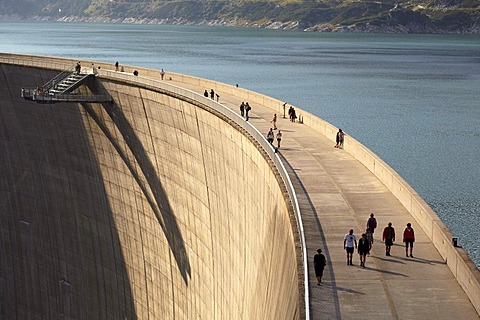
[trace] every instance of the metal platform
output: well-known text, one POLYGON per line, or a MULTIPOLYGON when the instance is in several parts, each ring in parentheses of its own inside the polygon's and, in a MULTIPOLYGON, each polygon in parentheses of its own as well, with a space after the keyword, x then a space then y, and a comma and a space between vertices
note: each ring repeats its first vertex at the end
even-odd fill
POLYGON ((99 94, 80 94, 75 90, 96 77, 95 68, 83 69, 76 67, 66 70, 65 70, 50 80, 42 86, 34 89, 28 88, 21 88, 21 97, 27 100, 34 101, 41 104, 51 104, 60 102, 67 103, 78 103, 82 102, 95 103, 111 102, 112 100, 111 96, 107 93, 99 94))

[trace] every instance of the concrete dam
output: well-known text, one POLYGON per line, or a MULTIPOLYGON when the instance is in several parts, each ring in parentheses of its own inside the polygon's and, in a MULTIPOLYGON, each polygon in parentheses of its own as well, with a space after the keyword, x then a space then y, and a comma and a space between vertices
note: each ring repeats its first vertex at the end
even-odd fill
POLYGON ((71 103, 37 104, 20 98, 20 87, 33 88, 41 86, 75 62, 63 59, 45 58, 32 63, 32 57, 12 56, 13 62, 1 63, 0 86, 1 198, 0 269, 0 319, 298 319, 306 313, 301 288, 301 260, 297 229, 291 203, 281 178, 259 143, 233 121, 202 103, 202 96, 191 100, 153 85, 137 82, 129 75, 122 80, 105 77, 79 89, 86 94, 99 90, 107 91, 114 101, 106 103, 71 103))
POLYGON ((452 244, 452 234, 423 199, 385 162, 347 133, 344 148, 333 148, 338 128, 296 107, 300 121, 292 122, 283 117, 284 102, 243 88, 168 71, 163 82, 159 70, 127 66, 119 72, 109 63, 82 61, 81 73, 74 75, 76 60, 0 53, 0 178, 0 319, 356 319, 480 319, 480 272, 460 245, 452 244), (345 265, 344 235, 351 227, 359 237, 371 212, 375 212, 379 224, 371 254, 362 268, 355 252, 353 265, 345 265), (278 153, 265 139, 274 112, 278 115, 278 126, 285 135, 278 153), (402 228, 409 221, 415 229, 415 256, 406 256, 402 243, 402 228), (317 283, 311 260, 319 247, 328 259, 321 285, 317 283), (390 221, 398 230, 391 256, 386 256, 381 230, 390 221), (247 100, 254 108, 248 122, 238 114, 238 105, 247 100), (55 81, 64 73, 72 76, 69 90, 60 89, 68 80, 55 81), (220 94, 220 102, 203 96, 205 88, 220 94))

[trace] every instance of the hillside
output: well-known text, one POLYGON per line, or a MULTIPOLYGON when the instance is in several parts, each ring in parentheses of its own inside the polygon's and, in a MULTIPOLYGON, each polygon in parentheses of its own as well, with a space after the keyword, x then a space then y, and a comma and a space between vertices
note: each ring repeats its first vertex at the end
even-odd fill
POLYGON ((273 28, 296 29, 312 31, 363 32, 431 33, 480 33, 480 3, 476 0, 395 0, 373 1, 337 0, 286 0, 234 1, 220 0, 216 1, 202 0, 185 1, 179 0, 163 1, 119 0, 0 0, 0 16, 16 17, 23 19, 45 19, 52 20, 145 23, 227 25, 273 28))

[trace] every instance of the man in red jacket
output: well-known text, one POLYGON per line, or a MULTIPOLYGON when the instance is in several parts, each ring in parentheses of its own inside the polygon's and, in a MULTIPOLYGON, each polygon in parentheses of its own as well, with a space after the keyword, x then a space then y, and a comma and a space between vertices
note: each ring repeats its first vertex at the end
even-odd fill
POLYGON ((385 243, 386 251, 386 255, 389 256, 390 256, 391 247, 393 246, 393 242, 395 241, 395 230, 392 226, 392 224, 393 223, 389 222, 387 228, 386 226, 383 232, 382 239, 385 243))
POLYGON ((413 257, 413 244, 415 240, 415 237, 413 228, 411 227, 411 223, 407 223, 407 226, 404 231, 403 236, 403 241, 405 244, 406 255, 408 258, 408 247, 410 247, 410 257, 414 258, 413 257))

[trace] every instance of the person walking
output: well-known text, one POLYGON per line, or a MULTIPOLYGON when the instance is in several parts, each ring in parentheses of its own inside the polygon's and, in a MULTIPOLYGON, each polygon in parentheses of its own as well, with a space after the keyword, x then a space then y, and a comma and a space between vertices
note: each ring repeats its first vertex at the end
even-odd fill
POLYGON ((120 62, 116 61, 115 66, 115 71, 118 72, 119 70, 119 63, 120 62))
POLYGON ((277 117, 276 112, 273 116, 271 123, 273 124, 274 128, 274 130, 277 130, 276 121, 277 123, 277 117))
POLYGON ((352 261, 354 249, 358 248, 357 247, 357 241, 355 236, 353 233, 353 229, 350 229, 348 235, 347 233, 344 237, 344 249, 346 250, 347 256, 347 265, 353 265, 352 261))
POLYGON ((341 130, 343 129, 339 129, 339 130, 336 135, 336 143, 335 148, 339 148, 341 149, 343 148, 344 140, 345 133, 341 130))
POLYGON ((391 246, 392 246, 394 241, 395 241, 395 230, 392 226, 392 224, 393 223, 389 222, 387 227, 385 227, 383 233, 382 240, 385 241, 386 252, 386 256, 390 256, 391 246))
POLYGON ((242 117, 244 117, 245 111, 245 104, 242 100, 242 103, 240 105, 240 113, 242 117))
POLYGON ((215 91, 212 89, 211 89, 210 93, 210 97, 213 101, 215 96, 215 91))
POLYGON ((365 233, 363 233, 361 238, 359 239, 358 246, 358 253, 360 256, 360 266, 364 268, 365 268, 366 257, 369 251, 369 242, 365 233))
POLYGON ((245 107, 245 117, 247 122, 249 119, 249 113, 251 110, 251 108, 248 102, 246 102, 245 107))
POLYGON ((271 127, 267 134, 267 141, 271 144, 273 144, 274 138, 274 133, 272 128, 271 127))
POLYGON ((161 78, 161 80, 164 80, 165 72, 163 68, 162 68, 160 72, 161 78))
POLYGON ((276 137, 277 141, 277 148, 279 149, 281 144, 282 136, 281 130, 280 129, 277 133, 276 137))
POLYGON ((373 235, 375 230, 377 226, 377 222, 375 216, 374 218, 374 213, 371 213, 366 225, 368 229, 370 229, 371 234, 372 232, 372 244, 373 242, 373 235))
POLYGON ((369 242, 369 249, 367 255, 370 255, 370 252, 372 248, 373 244, 373 234, 370 229, 371 228, 367 228, 365 232, 367 238, 369 242))
POLYGON ((408 251, 409 246, 410 248, 410 257, 414 258, 413 257, 413 244, 415 241, 415 236, 413 228, 411 227, 411 223, 407 223, 407 227, 405 229, 403 233, 403 241, 405 244, 406 257, 408 257, 409 256, 408 251))
POLYGON ((317 254, 314 255, 314 259, 313 264, 314 262, 314 268, 317 281, 317 285, 321 286, 321 282, 323 275, 324 269, 326 265, 326 259, 324 255, 323 256, 322 251, 321 249, 317 249, 317 254))

